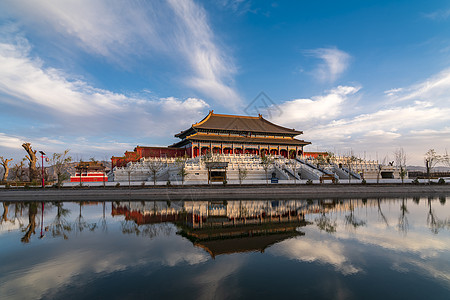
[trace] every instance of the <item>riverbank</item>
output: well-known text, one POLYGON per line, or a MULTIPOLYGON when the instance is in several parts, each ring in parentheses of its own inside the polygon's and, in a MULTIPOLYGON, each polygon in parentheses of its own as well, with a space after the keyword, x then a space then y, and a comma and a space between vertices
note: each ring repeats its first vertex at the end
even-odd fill
POLYGON ((221 200, 292 199, 357 198, 381 198, 404 197, 439 196, 450 196, 450 184, 439 185, 435 184, 430 185, 394 184, 363 185, 359 184, 335 185, 328 184, 326 185, 273 185, 265 186, 245 185, 241 186, 237 185, 187 186, 175 186, 135 187, 78 187, 58 189, 50 188, 4 189, 0 190, 0 201, 106 201, 179 200, 221 200))

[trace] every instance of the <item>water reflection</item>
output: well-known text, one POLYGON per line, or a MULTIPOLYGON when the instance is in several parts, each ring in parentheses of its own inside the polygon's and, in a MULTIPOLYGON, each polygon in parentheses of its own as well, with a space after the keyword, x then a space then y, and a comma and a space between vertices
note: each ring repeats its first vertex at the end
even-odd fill
POLYGON ((56 208, 56 214, 54 220, 50 223, 49 228, 52 235, 52 237, 63 237, 64 239, 68 239, 68 234, 72 231, 72 227, 70 223, 67 219, 70 215, 70 210, 64 207, 64 204, 61 202, 55 202, 54 205, 56 208))
POLYGON ((110 298, 128 298, 141 295, 151 285, 154 298, 170 298, 188 295, 187 298, 252 298, 257 287, 260 297, 299 296, 290 287, 297 286, 307 298, 332 298, 340 289, 345 290, 346 298, 387 298, 382 289, 373 291, 369 296, 360 290, 373 282, 388 286, 390 291, 400 290, 411 298, 426 296, 423 291, 432 289, 434 298, 439 298, 450 291, 450 207, 446 202, 446 197, 423 198, 375 199, 354 199, 246 201, 174 201, 60 202, 3 202, 0 227, 0 281, 0 294, 12 299, 29 298, 88 298, 108 287, 110 298), (412 292, 404 290, 405 280, 423 288, 412 292), (180 292, 163 285, 160 278, 172 282, 177 282, 180 292), (268 286, 277 286, 280 294, 272 294, 268 286), (127 289, 114 283, 125 281, 127 289), (316 283, 327 283, 326 291, 316 283), (39 228, 43 233, 45 239, 40 239, 39 228))
MULTIPOLYGON (((273 232, 288 231, 307 225, 306 216, 310 224, 315 224, 319 230, 332 234, 339 230, 352 231, 368 226, 368 220, 361 212, 361 208, 369 209, 371 216, 375 211, 378 217, 376 224, 384 224, 386 228, 390 228, 393 221, 392 217, 386 215, 385 210, 389 209, 389 214, 392 215, 392 207, 397 205, 399 211, 395 227, 402 235, 406 236, 410 227, 408 201, 419 207, 420 198, 404 198, 396 200, 378 199, 321 200, 257 201, 145 201, 133 202, 129 201, 101 202, 50 202, 46 203, 38 202, 2 202, 3 210, 0 225, 0 231, 9 231, 18 228, 24 233, 20 241, 28 244, 39 226, 49 233, 55 238, 60 237, 67 240, 71 233, 81 233, 85 230, 94 231, 101 229, 102 233, 108 231, 108 218, 120 217, 121 233, 139 235, 151 238, 161 234, 170 235, 173 230, 163 226, 156 227, 151 225, 171 223, 178 227, 178 233, 193 240, 200 239, 201 234, 196 232, 204 232, 209 234, 208 239, 213 239, 216 234, 222 238, 247 235, 267 235, 273 232), (101 212, 97 219, 85 219, 82 212, 86 206, 90 207, 89 214, 101 212), (110 216, 106 215, 107 206, 110 206, 110 216), (248 228, 241 232, 238 228, 248 228), (231 232, 225 228, 234 228, 231 232)), ((445 207, 446 197, 421 198, 426 205, 421 207, 426 211, 426 224, 430 231, 435 234, 450 227, 448 215, 436 213, 437 205, 440 211, 445 207)))
POLYGON ((125 217, 121 224, 123 233, 141 235, 151 238, 161 234, 171 235, 173 227, 167 226, 153 226, 156 224, 169 222, 177 225, 179 229, 177 233, 191 241, 195 246, 200 247, 207 251, 213 258, 221 254, 257 251, 262 252, 271 245, 288 238, 301 235, 297 228, 306 225, 303 214, 300 212, 303 202, 257 201, 185 201, 179 202, 154 201, 150 202, 118 202, 112 203, 112 215, 125 217))

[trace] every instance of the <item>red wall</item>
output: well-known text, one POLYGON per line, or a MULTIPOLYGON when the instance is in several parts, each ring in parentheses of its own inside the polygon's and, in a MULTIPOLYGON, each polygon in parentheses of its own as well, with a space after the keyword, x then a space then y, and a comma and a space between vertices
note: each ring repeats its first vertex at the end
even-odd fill
POLYGON ((147 147, 137 146, 132 153, 130 150, 125 152, 123 157, 116 157, 114 156, 111 158, 112 166, 111 168, 118 167, 124 167, 129 162, 135 162, 139 161, 142 157, 181 157, 186 155, 191 156, 191 147, 187 148, 179 148, 157 147, 147 147))
MULTIPOLYGON (((108 181, 108 178, 105 174, 104 178, 103 176, 94 175, 96 176, 91 176, 87 175, 89 176, 81 176, 81 181, 84 182, 99 182, 108 181)), ((71 176, 70 181, 71 182, 80 182, 80 177, 78 176, 71 176)))
POLYGON ((326 152, 304 152, 303 155, 309 157, 318 158, 319 155, 322 155, 324 158, 328 156, 328 153, 326 152))

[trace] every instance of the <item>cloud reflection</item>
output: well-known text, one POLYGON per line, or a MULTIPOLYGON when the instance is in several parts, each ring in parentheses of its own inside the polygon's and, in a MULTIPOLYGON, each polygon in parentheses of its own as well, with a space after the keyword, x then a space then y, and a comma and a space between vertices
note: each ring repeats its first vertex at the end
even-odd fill
POLYGON ((332 241, 316 240, 310 237, 301 237, 287 240, 275 245, 270 248, 269 253, 278 256, 284 256, 288 258, 308 262, 317 262, 331 265, 338 271, 345 275, 351 275, 362 271, 360 268, 354 267, 345 254, 345 249, 343 244, 337 241, 332 241))
POLYGON ((157 237, 153 239, 143 239, 138 237, 126 235, 107 235, 107 239, 99 239, 93 234, 87 234, 60 244, 55 248, 42 248, 35 250, 33 259, 26 262, 15 262, 15 267, 21 271, 7 273, 6 277, 0 276, 1 280, 4 284, 0 288, 0 294, 12 299, 30 299, 39 298, 62 287, 80 281, 85 284, 100 274, 103 276, 120 271, 124 271, 139 267, 145 267, 149 270, 154 271, 163 267, 174 267, 184 264, 193 265, 208 261, 209 255, 200 249, 191 246, 190 242, 175 235, 174 230, 171 236, 157 237))

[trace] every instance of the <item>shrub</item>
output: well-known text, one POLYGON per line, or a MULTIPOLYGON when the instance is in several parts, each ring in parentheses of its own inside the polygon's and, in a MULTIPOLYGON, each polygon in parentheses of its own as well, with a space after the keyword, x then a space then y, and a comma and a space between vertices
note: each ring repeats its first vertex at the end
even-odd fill
POLYGON ((227 181, 225 179, 223 182, 223 185, 226 185, 227 183, 227 181))
POLYGON ((169 180, 167 180, 166 184, 167 186, 171 186, 171 181, 169 180))
POLYGON ((120 187, 120 183, 118 183, 120 182, 116 183, 115 187, 120 187))
POLYGON ((365 185, 367 183, 365 179, 362 179, 361 184, 365 185))
POLYGON ((419 184, 419 180, 417 178, 413 180, 412 183, 413 184, 419 184))
POLYGON ((442 178, 441 177, 438 181, 438 184, 445 184, 445 180, 442 178))
POLYGON ((306 182, 307 185, 312 185, 313 183, 314 182, 310 179, 309 178, 306 182))

